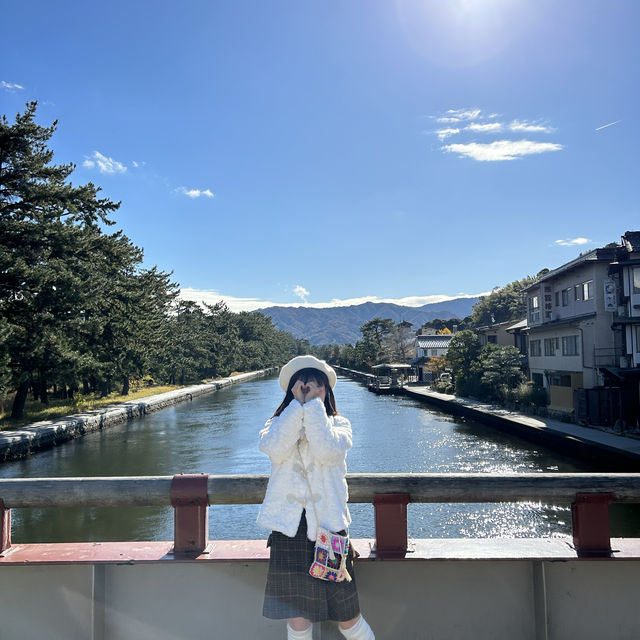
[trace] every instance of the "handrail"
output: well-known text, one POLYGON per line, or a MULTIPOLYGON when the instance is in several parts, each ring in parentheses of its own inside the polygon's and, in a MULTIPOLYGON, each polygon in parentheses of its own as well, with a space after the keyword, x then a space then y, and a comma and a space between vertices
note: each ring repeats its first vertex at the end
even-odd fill
MULTIPOLYGON (((408 494, 410 503, 483 503, 540 501, 573 503, 577 494, 606 492, 611 495, 611 502, 640 502, 640 474, 624 473, 524 473, 520 474, 374 473, 353 473, 347 475, 350 503, 372 503, 376 494, 408 494)), ((123 506, 169 506, 173 476, 131 476, 125 477, 42 478, 0 479, 0 497, 5 509, 16 508, 123 506)), ((207 484, 208 505, 258 504, 263 501, 268 479, 267 475, 209 475, 207 484)))

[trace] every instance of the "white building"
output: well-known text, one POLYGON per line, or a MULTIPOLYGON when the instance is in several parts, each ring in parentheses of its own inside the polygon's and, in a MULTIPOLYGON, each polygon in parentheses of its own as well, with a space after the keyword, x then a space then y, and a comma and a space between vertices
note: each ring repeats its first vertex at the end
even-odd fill
POLYGON ((417 367, 418 371, 418 381, 431 382, 432 380, 431 372, 427 370, 424 366, 432 357, 443 357, 446 355, 450 342, 453 337, 453 334, 440 335, 436 334, 420 335, 416 337, 416 345, 417 357, 411 363, 412 366, 417 367))

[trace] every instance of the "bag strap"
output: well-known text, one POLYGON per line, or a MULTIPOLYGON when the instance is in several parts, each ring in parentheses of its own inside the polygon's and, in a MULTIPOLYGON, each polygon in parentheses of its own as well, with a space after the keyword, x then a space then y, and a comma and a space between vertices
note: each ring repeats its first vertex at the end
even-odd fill
POLYGON ((304 464, 301 452, 299 447, 300 443, 299 439, 296 444, 296 448, 302 469, 302 474, 306 481, 309 491, 309 498, 312 504, 313 509, 316 522, 316 527, 320 526, 319 525, 319 521, 312 490, 310 482, 308 477, 308 473, 304 464))

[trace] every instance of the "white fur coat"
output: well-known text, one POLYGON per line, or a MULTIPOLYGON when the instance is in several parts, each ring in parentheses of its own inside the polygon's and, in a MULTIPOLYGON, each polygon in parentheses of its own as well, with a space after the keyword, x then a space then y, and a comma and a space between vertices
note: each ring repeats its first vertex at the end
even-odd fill
POLYGON ((270 456, 272 468, 264 501, 261 506, 257 521, 257 525, 294 537, 297 531, 302 511, 306 509, 307 533, 309 540, 315 540, 317 524, 311 499, 314 503, 320 525, 335 532, 348 528, 351 520, 347 505, 348 489, 345 477, 346 471, 346 452, 352 446, 351 426, 349 421, 341 416, 327 416, 323 403, 318 397, 303 405, 294 398, 279 416, 270 419, 260 433, 260 450, 270 456), (302 473, 303 469, 298 454, 298 443, 311 488, 311 497, 308 485, 302 473))

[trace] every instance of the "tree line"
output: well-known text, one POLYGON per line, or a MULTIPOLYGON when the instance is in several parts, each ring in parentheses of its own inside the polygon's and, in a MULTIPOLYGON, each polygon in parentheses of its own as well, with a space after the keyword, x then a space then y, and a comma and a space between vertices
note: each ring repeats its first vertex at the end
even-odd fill
POLYGON ((57 121, 47 128, 35 122, 37 102, 30 102, 11 124, 4 115, 0 121, 0 397, 15 391, 11 416, 21 418, 29 391, 46 404, 52 388, 71 399, 77 392, 109 394, 116 385, 127 395, 131 379, 150 377, 156 381, 178 384, 231 373, 280 365, 291 357, 309 350, 308 343, 275 328, 270 318, 258 313, 232 313, 223 303, 202 307, 179 298, 178 284, 156 267, 142 268, 143 252, 121 231, 107 232, 114 223, 109 217, 121 204, 100 196, 100 188, 92 183, 75 187, 69 179, 76 166, 72 164, 54 164, 49 141, 57 126, 57 121))
POLYGON ((348 368, 370 372, 373 365, 383 363, 397 362, 406 363, 415 356, 415 337, 422 329, 430 329, 437 333, 458 333, 465 330, 473 332, 474 329, 503 322, 519 320, 527 315, 524 299, 524 289, 533 283, 548 270, 543 270, 534 277, 530 276, 510 283, 503 287, 496 287, 488 296, 482 296, 472 309, 472 314, 464 318, 434 319, 416 329, 408 322, 395 323, 392 319, 376 318, 367 322, 360 327, 362 338, 354 344, 336 345, 325 345, 313 348, 316 354, 330 362, 348 368))

